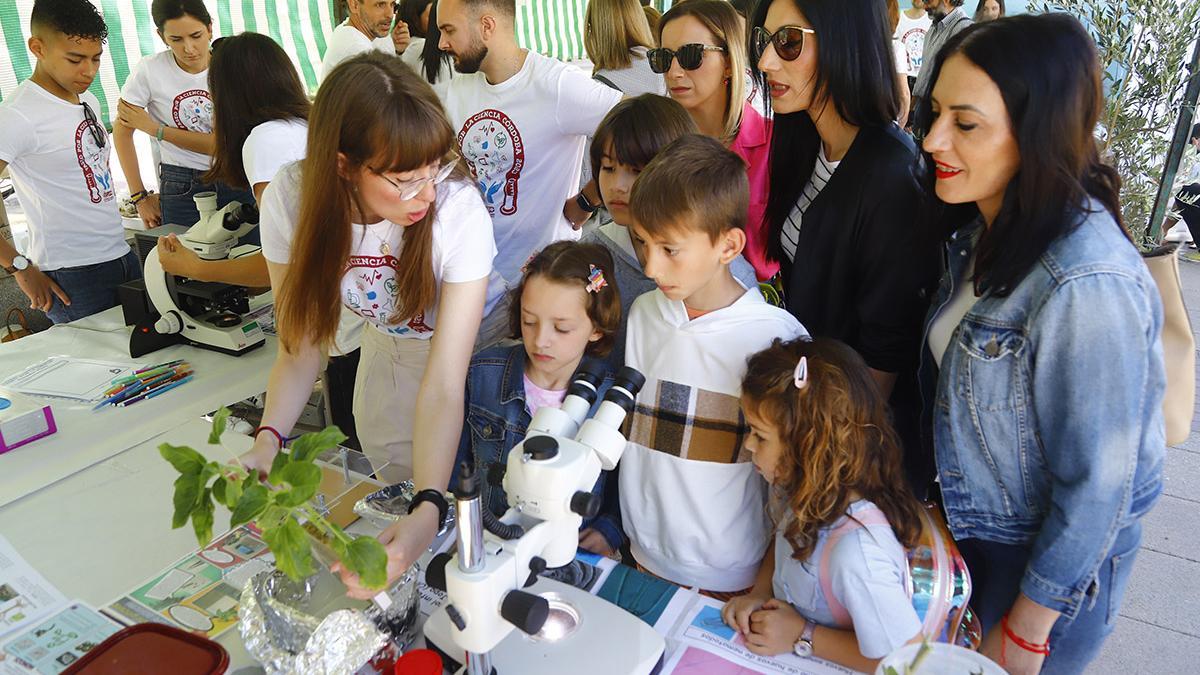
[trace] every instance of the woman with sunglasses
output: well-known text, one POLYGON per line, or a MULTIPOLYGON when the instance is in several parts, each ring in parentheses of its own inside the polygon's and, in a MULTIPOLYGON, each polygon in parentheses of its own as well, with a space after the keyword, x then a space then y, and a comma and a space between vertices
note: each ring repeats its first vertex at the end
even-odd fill
POLYGON ((922 318, 927 304, 928 288, 937 282, 936 246, 919 243, 913 233, 921 192, 912 170, 917 158, 915 143, 895 125, 899 109, 890 27, 884 3, 873 0, 765 0, 757 5, 751 21, 754 58, 775 115, 770 155, 771 184, 766 207, 770 256, 781 264, 786 307, 815 335, 845 341, 863 356, 892 407, 895 424, 906 449, 906 468, 920 495, 932 474, 932 460, 918 452, 919 397, 915 379, 922 318))
POLYGON ((746 162, 750 188, 750 195, 744 255, 754 268, 759 281, 770 280, 779 269, 779 264, 767 258, 767 239, 764 218, 769 180, 768 152, 771 126, 746 100, 747 66, 743 25, 737 11, 726 0, 688 0, 673 6, 662 18, 657 31, 658 47, 648 52, 651 69, 664 75, 669 95, 683 106, 694 120, 701 133, 720 140, 746 162))
MULTIPOLYGON (((200 217, 192 197, 201 192, 216 191, 220 207, 232 202, 253 203, 253 196, 248 190, 204 182, 201 176, 209 170, 215 148, 212 127, 213 105, 207 83, 212 35, 212 20, 203 0, 153 0, 151 14, 159 36, 169 49, 142 59, 124 84, 113 129, 114 147, 140 217, 149 228, 168 223, 191 227, 200 217), (135 129, 157 139, 161 157, 159 168, 159 195, 145 189, 133 137, 135 129)), ((247 240, 256 243, 259 236, 255 230, 247 240)))
MULTIPOLYGON (((310 114, 306 159, 282 168, 262 196, 263 249, 276 297, 276 318, 281 347, 269 379, 266 408, 252 449, 241 457, 244 465, 267 472, 307 401, 324 355, 334 338, 342 305, 366 320, 353 403, 359 438, 379 477, 391 482, 412 479, 417 493, 412 514, 380 535, 389 552, 389 577, 394 580, 429 546, 446 513, 444 497, 462 429, 466 373, 482 315, 495 249, 490 215, 454 153, 455 135, 432 88, 395 56, 369 52, 340 63, 322 84, 310 114)), ((374 595, 345 571, 342 577, 356 598, 374 595)))

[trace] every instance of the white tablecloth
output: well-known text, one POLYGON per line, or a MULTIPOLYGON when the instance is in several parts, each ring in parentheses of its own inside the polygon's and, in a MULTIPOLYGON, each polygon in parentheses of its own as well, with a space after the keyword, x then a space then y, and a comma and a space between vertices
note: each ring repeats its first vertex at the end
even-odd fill
MULTIPOLYGON (((125 408, 108 407, 93 413, 91 405, 48 398, 59 430, 56 434, 0 455, 0 507, 10 503, 220 407, 264 392, 277 349, 277 339, 268 335, 266 344, 238 357, 179 344, 147 355, 137 361, 153 364, 186 358, 195 368, 194 380, 166 394, 125 408)), ((0 346, 0 381, 52 355, 131 362, 128 350, 129 328, 125 327, 119 307, 70 324, 62 325, 0 346)))

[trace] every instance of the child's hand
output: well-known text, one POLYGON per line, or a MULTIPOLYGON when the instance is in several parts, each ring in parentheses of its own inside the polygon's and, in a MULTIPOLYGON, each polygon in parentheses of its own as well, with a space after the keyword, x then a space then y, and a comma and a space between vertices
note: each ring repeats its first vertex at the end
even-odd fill
POLYGON ((807 620, 789 604, 772 598, 764 603, 761 609, 750 615, 750 632, 743 637, 750 652, 765 656, 773 656, 790 652, 802 634, 807 620))
POLYGON ((750 615, 757 611, 768 601, 772 599, 769 595, 757 595, 752 592, 749 594, 735 597, 729 600, 722 609, 722 618, 727 625, 745 635, 750 632, 750 615))
POLYGON ((610 546, 605 538, 598 532, 591 528, 586 528, 579 533, 579 537, 578 546, 586 551, 606 557, 613 558, 616 556, 616 552, 610 546))

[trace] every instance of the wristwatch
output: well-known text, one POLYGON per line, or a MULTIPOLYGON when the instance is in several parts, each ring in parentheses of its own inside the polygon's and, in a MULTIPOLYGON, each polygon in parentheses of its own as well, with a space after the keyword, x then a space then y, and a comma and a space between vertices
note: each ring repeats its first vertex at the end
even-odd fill
POLYGON ((813 621, 806 619, 805 625, 801 635, 794 644, 793 651, 797 656, 804 657, 810 657, 813 653, 813 637, 816 625, 813 621))
POLYGON ((17 272, 27 269, 30 265, 30 261, 25 256, 18 254, 13 258, 11 267, 5 267, 4 270, 10 274, 14 274, 17 272))
POLYGON ((588 213, 593 213, 599 208, 591 203, 583 192, 580 192, 576 197, 576 203, 579 207, 579 208, 588 213))

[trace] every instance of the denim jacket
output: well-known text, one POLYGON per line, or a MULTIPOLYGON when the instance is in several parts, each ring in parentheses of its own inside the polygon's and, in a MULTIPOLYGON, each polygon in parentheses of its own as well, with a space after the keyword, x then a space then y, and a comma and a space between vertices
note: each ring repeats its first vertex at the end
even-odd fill
MULTIPOLYGON (((1095 589, 1098 572, 1119 531, 1149 511, 1161 492, 1165 442, 1162 405, 1166 379, 1160 340, 1164 317, 1157 289, 1139 255, 1101 204, 1092 200, 1087 214, 1078 209, 1079 227, 1054 242, 1007 297, 982 296, 955 329, 943 359, 932 409, 932 432, 944 504, 953 536, 1030 547, 1030 559, 1019 589, 1037 603, 1073 617, 1095 589)), ((948 245, 947 269, 926 322, 926 331, 962 279, 981 220, 957 232, 948 245)), ((932 375, 928 348, 921 369, 932 375)))
MULTIPOLYGON (((459 463, 474 457, 478 469, 485 478, 483 482, 483 505, 499 517, 508 509, 503 487, 491 485, 486 479, 492 466, 505 464, 510 450, 523 439, 531 419, 527 408, 523 377, 526 355, 522 344, 497 346, 479 352, 472 358, 467 375, 465 415, 455 472, 459 463)), ((606 494, 605 490, 616 490, 616 479, 608 479, 609 472, 603 471, 593 491, 604 496, 604 505, 597 517, 584 521, 584 527, 593 528, 603 536, 615 551, 623 541, 617 499, 606 494)), ((611 381, 607 376, 600 388, 596 408, 611 381)), ((585 355, 585 363, 592 358, 585 355)))

